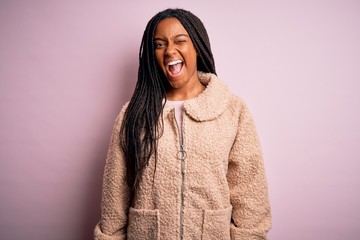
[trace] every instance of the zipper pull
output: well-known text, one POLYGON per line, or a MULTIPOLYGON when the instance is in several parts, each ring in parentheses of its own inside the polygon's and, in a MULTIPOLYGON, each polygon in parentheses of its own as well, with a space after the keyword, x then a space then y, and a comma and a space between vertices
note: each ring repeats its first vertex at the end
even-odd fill
POLYGON ((180 149, 177 154, 177 158, 182 161, 184 161, 186 159, 187 155, 186 150, 185 152, 184 146, 182 143, 180 146, 180 149))

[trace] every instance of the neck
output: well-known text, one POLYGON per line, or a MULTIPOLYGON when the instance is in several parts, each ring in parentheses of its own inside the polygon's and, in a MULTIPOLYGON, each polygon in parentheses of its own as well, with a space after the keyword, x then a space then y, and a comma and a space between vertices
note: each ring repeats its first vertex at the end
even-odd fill
POLYGON ((200 81, 196 81, 195 83, 190 86, 185 86, 181 88, 171 88, 167 91, 166 96, 168 100, 175 101, 181 101, 191 99, 197 97, 205 88, 205 86, 201 84, 201 82, 200 81))

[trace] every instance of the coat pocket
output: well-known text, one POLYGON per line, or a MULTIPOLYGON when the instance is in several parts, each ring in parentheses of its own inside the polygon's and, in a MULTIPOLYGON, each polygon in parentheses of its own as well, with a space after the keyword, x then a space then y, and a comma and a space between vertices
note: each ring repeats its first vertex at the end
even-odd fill
POLYGON ((232 208, 231 206, 229 207, 224 209, 218 210, 205 210, 204 215, 203 228, 202 239, 205 240, 212 240, 210 239, 219 240, 219 239, 226 240, 230 240, 230 226, 231 220, 232 208))
POLYGON ((128 217, 127 238, 129 240, 148 240, 159 239, 160 234, 159 231, 160 230, 159 225, 160 220, 159 218, 159 214, 158 210, 146 210, 140 209, 130 208, 128 217))

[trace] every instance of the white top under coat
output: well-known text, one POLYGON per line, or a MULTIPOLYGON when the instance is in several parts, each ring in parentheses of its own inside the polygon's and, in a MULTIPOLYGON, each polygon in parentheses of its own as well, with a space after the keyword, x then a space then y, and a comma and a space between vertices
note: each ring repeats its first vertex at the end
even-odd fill
POLYGON ((182 131, 183 114, 184 110, 184 101, 173 101, 167 100, 167 102, 166 103, 174 107, 175 109, 175 117, 180 131, 182 131))

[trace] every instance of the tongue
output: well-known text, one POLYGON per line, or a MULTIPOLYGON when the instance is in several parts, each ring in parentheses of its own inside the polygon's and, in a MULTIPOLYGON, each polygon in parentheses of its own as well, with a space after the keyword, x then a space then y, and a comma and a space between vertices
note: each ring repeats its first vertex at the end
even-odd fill
POLYGON ((179 64, 171 65, 170 64, 169 69, 172 74, 172 75, 176 75, 180 72, 182 67, 182 63, 177 63, 179 64))

